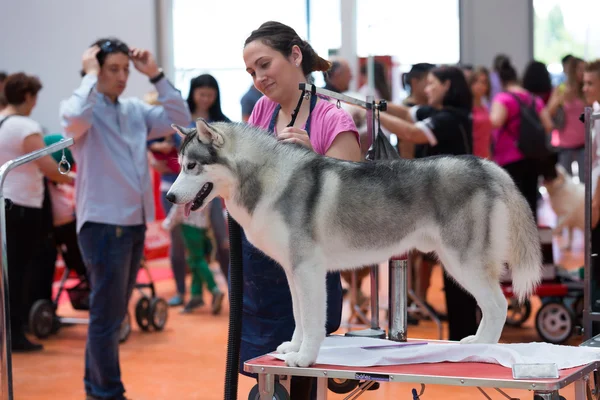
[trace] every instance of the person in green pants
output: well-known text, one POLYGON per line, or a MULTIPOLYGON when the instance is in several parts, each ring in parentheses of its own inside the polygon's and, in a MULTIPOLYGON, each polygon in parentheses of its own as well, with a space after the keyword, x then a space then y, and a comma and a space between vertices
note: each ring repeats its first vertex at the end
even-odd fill
POLYGON ((224 295, 217 286, 208 264, 207 259, 211 252, 211 242, 208 236, 208 232, 209 228, 208 223, 209 219, 207 209, 192 212, 185 218, 183 205, 173 205, 162 225, 164 229, 170 230, 181 223, 182 234, 187 253, 187 262, 192 274, 191 293, 191 298, 183 308, 182 313, 189 313, 198 308, 204 306, 203 293, 203 287, 205 283, 207 288, 212 294, 211 310, 214 315, 220 312, 224 295))

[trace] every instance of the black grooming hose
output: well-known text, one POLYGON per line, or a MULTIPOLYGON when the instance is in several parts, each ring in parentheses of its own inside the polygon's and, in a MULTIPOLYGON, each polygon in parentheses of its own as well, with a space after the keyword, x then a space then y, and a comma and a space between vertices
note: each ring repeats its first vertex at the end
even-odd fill
POLYGON ((229 301, 230 307, 226 367, 224 398, 226 400, 236 400, 238 388, 238 372, 240 356, 240 351, 242 320, 243 278, 241 228, 242 227, 228 214, 229 237, 230 245, 230 265, 229 272, 230 278, 229 301))

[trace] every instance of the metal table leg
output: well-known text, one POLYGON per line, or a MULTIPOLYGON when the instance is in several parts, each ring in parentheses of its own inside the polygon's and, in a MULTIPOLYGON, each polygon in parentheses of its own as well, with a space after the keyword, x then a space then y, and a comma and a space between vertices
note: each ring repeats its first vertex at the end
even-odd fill
POLYGON ((317 378, 317 400, 327 400, 328 386, 328 378, 324 377, 320 378, 317 378))
POLYGON ((273 399, 275 379, 275 375, 271 374, 258 374, 258 387, 260 396, 260 400, 271 400, 273 399))
POLYGON ((389 289, 388 293, 389 297, 388 330, 388 338, 394 341, 405 342, 407 339, 407 265, 408 263, 406 259, 391 259, 389 262, 389 289))

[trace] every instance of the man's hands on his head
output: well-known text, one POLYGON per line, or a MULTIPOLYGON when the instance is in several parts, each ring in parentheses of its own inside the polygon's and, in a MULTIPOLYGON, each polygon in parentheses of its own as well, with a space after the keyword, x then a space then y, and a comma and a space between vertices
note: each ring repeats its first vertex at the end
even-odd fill
POLYGON ((82 67, 85 74, 91 74, 98 75, 100 68, 99 61, 98 63, 97 56, 98 52, 101 50, 99 46, 95 45, 85 50, 82 57, 82 67))
POLYGON ((137 70, 150 78, 156 77, 160 72, 155 59, 153 55, 147 50, 136 48, 130 48, 130 57, 134 65, 137 70))

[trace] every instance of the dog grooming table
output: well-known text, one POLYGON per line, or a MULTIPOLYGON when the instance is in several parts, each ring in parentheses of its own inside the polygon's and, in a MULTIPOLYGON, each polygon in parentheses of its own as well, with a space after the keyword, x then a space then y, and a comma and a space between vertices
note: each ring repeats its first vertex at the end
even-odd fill
MULTIPOLYGON (((258 392, 261 400, 273 398, 276 376, 300 376, 317 378, 317 400, 327 400, 328 379, 357 380, 364 382, 345 398, 354 400, 376 382, 398 382, 420 384, 423 392, 425 384, 473 387, 483 392, 485 397, 489 398, 481 388, 506 389, 520 389, 530 391, 541 400, 559 400, 558 390, 575 383, 575 400, 586 400, 586 393, 591 394, 593 389, 588 386, 590 374, 598 370, 600 360, 579 367, 560 370, 558 378, 542 379, 514 379, 512 370, 499 364, 468 362, 451 362, 412 364, 358 368, 332 365, 318 364, 308 368, 288 367, 284 362, 268 354, 245 362, 244 367, 245 372, 258 374, 258 392)), ((507 398, 512 398, 502 392, 507 398)))

